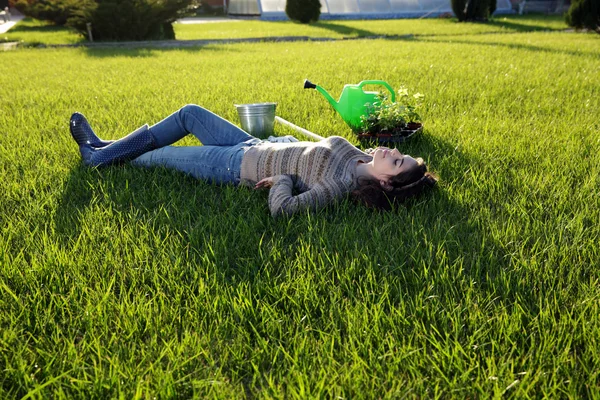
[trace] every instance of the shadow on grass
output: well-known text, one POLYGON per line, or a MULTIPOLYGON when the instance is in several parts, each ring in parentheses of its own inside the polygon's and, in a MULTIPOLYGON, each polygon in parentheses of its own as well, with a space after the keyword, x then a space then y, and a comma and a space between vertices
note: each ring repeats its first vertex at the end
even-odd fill
MULTIPOLYGON (((96 48, 92 47, 86 48, 86 53, 91 56, 103 58, 112 56, 151 57, 159 51, 171 51, 175 50, 191 52, 206 51, 224 51, 222 44, 232 43, 227 39, 223 39, 221 44, 213 42, 219 39, 208 40, 214 43, 192 45, 186 44, 181 47, 168 47, 126 48, 96 48)), ((505 20, 496 19, 483 24, 505 28, 508 32, 452 33, 421 34, 417 33, 410 37, 389 37, 382 40, 416 40, 436 42, 441 42, 446 39, 435 40, 436 37, 454 37, 477 36, 490 34, 532 32, 554 30, 546 25, 535 25, 520 23, 515 19, 505 20)), ((319 21, 312 26, 335 32, 345 36, 359 38, 363 37, 380 36, 380 34, 370 31, 337 23, 319 21)), ((488 45, 495 46, 504 46, 526 50, 563 53, 579 56, 594 56, 596 55, 577 52, 559 51, 538 46, 489 42, 475 42, 460 39, 451 41, 454 43, 488 45)), ((227 51, 239 51, 231 47, 227 47, 227 51)), ((173 45, 177 45, 177 41, 173 41, 173 45)), ((545 21, 541 18, 540 22, 545 21)))
MULTIPOLYGON (((438 186, 429 192, 398 207, 400 214, 405 213, 407 220, 398 224, 395 229, 405 229, 406 224, 420 227, 421 236, 415 239, 405 236, 402 243, 397 243, 398 249, 403 247, 402 256, 405 267, 401 273, 407 288, 414 288, 416 293, 422 290, 422 276, 413 272, 424 267, 423 260, 429 260, 428 268, 436 269, 436 257, 431 253, 442 250, 447 258, 446 263, 452 264, 451 260, 462 260, 464 276, 482 283, 481 289, 496 294, 502 292, 506 294, 510 292, 510 288, 498 288, 495 274, 505 266, 506 258, 500 244, 494 243, 477 220, 478 210, 471 207, 456 196, 450 195, 448 189, 453 186, 460 197, 470 185, 479 185, 468 177, 471 170, 485 170, 485 161, 476 155, 464 152, 458 145, 431 134, 426 130, 407 141, 395 145, 402 153, 424 158, 432 172, 440 171, 438 186), (495 264, 494 270, 487 269, 487 267, 495 264)), ((395 217, 383 215, 393 224, 395 217)), ((452 291, 456 289, 448 286, 447 290, 452 291)), ((442 270, 433 272, 443 274, 442 270)), ((376 224, 369 229, 376 229, 376 224)))
MULTIPOLYGON (((112 263, 118 263, 123 254, 142 251, 179 261, 177 266, 165 265, 158 281, 144 265, 131 265, 132 272, 123 269, 126 265, 91 265, 104 276, 116 275, 113 291, 120 290, 118 282, 132 282, 135 291, 162 292, 168 299, 170 286, 183 285, 186 289, 179 293, 178 304, 197 304, 199 275, 211 283, 214 278, 219 285, 216 292, 252 288, 252 300, 255 306, 266 304, 280 315, 305 315, 316 331, 339 332, 345 338, 346 321, 336 313, 340 306, 331 302, 343 302, 343 309, 359 309, 381 303, 385 314, 408 310, 408 319, 443 333, 452 326, 444 309, 452 310, 478 303, 483 307, 495 307, 497 302, 535 301, 537 294, 515 287, 515 282, 523 281, 520 272, 508 269, 509 259, 501 245, 491 240, 470 200, 460 199, 461 193, 476 185, 467 171, 483 168, 484 162, 476 156, 458 150, 456 145, 426 132, 399 146, 402 152, 426 157, 432 166, 443 173, 441 183, 433 191, 399 206, 394 212, 382 213, 358 207, 347 201, 318 212, 301 213, 290 218, 272 219, 268 213, 266 193, 228 186, 213 186, 176 172, 160 168, 146 169, 129 166, 117 166, 96 170, 83 167, 74 168, 68 177, 54 217, 55 230, 66 251, 86 246, 93 252, 113 252, 112 263), (295 285, 309 285, 311 292, 294 295, 295 285), (386 299, 376 298, 385 286, 386 299), (136 232, 152 234, 141 239, 136 232), (177 237, 176 247, 169 240, 177 237)), ((270 337, 260 312, 249 311, 236 321, 236 327, 253 345, 258 337, 270 337)), ((253 375, 252 366, 225 358, 220 368, 234 381, 253 375)), ((465 336, 474 326, 461 327, 465 336)), ((224 312, 231 312, 227 305, 222 305, 224 312)), ((180 335, 182 327, 173 327, 180 335)))
MULTIPOLYGON (((497 16, 485 22, 459 22, 455 19, 453 23, 471 25, 475 26, 480 25, 499 27, 504 29, 503 31, 499 31, 472 33, 461 34, 466 36, 471 35, 480 35, 500 33, 523 33, 532 32, 555 31, 561 31, 567 28, 566 23, 564 27, 556 28, 546 25, 549 19, 564 21, 563 17, 554 17, 543 15, 536 16, 529 15, 525 16, 497 16), (523 23, 522 21, 530 22, 529 23, 523 23)), ((425 36, 453 36, 457 34, 449 33, 447 34, 442 34, 422 35, 425 36)))
POLYGON ((493 42, 485 41, 485 42, 465 40, 463 35, 460 39, 445 39, 435 40, 434 37, 417 36, 412 38, 402 39, 392 39, 395 40, 408 40, 435 43, 448 43, 480 46, 493 47, 505 47, 511 49, 524 50, 534 52, 550 53, 560 55, 567 55, 579 57, 590 58, 597 60, 598 56, 597 53, 585 52, 570 50, 557 49, 553 48, 537 46, 528 44, 493 42))
MULTIPOLYGON (((162 52, 168 51, 199 52, 197 51, 210 52, 223 51, 222 47, 218 47, 213 43, 202 43, 198 44, 180 43, 176 40, 170 41, 158 41, 154 43, 148 40, 149 44, 145 47, 137 42, 97 42, 91 43, 85 38, 81 36, 75 31, 69 28, 48 24, 28 18, 25 18, 9 31, 10 37, 9 41, 22 41, 22 47, 29 47, 33 48, 50 46, 54 46, 70 48, 80 47, 84 49, 86 54, 92 57, 103 58, 109 58, 114 56, 135 58, 140 57, 151 57, 156 56, 158 50, 162 52), (72 34, 77 36, 77 40, 56 44, 45 42, 43 34, 59 33, 72 34), (131 45, 121 45, 118 43, 131 43, 131 45), (160 43, 165 43, 163 48, 160 43)), ((227 51, 232 52, 237 52, 238 50, 228 48, 227 51)))
POLYGON ((543 24, 544 20, 540 19, 541 25, 533 25, 529 24, 519 23, 519 19, 514 19, 494 18, 487 22, 486 25, 495 26, 499 27, 515 32, 528 32, 551 31, 559 31, 567 28, 566 26, 562 28, 553 28, 543 24))
POLYGON ((129 48, 121 48, 117 47, 113 48, 102 48, 84 47, 85 55, 95 58, 108 58, 117 57, 144 58, 155 57, 165 52, 170 52, 174 51, 188 53, 196 53, 200 52, 207 53, 212 53, 226 51, 231 53, 240 52, 240 50, 232 47, 223 48, 222 46, 218 46, 211 44, 206 45, 202 45, 187 47, 155 48, 151 47, 129 48))
POLYGON ((320 28, 341 34, 342 35, 355 37, 354 36, 360 37, 374 36, 379 34, 373 32, 362 29, 357 28, 344 25, 340 23, 333 23, 320 21, 311 25, 315 27, 320 28))
MULTIPOLYGON (((434 247, 442 246, 452 259, 465 258, 468 265, 478 265, 477 260, 469 260, 471 256, 495 259, 498 264, 503 258, 470 218, 472 211, 449 196, 444 189, 447 181, 460 181, 467 170, 483 165, 481 160, 456 150, 454 145, 434 136, 424 133, 398 146, 403 153, 425 156, 434 168, 450 157, 455 161, 443 163, 458 168, 444 170, 444 180, 430 192, 399 206, 397 212, 381 213, 344 201, 319 212, 301 213, 290 218, 272 219, 267 207, 267 193, 229 186, 217 186, 193 179, 178 172, 160 168, 146 169, 129 166, 117 166, 101 169, 90 169, 82 166, 73 170, 67 180, 54 223, 64 246, 71 247, 86 230, 88 215, 104 215, 114 223, 116 217, 125 216, 118 224, 128 224, 131 219, 144 226, 151 226, 159 231, 161 226, 182 236, 186 246, 190 246, 201 255, 209 249, 218 265, 221 278, 229 282, 252 281, 263 268, 265 260, 256 261, 257 254, 265 251, 265 247, 275 247, 289 256, 295 253, 299 242, 316 243, 328 254, 337 253, 342 248, 373 255, 383 266, 392 263, 412 269, 411 260, 428 259, 432 254, 419 254, 423 237, 428 237, 434 247), (400 236, 401 240, 391 247, 385 240, 389 232, 389 238, 400 236), (474 244, 488 243, 486 247, 479 250, 472 248, 474 244), (401 231, 408 223, 413 227, 412 233, 401 231), (241 259, 246 266, 240 269, 241 259)), ((91 239, 97 248, 106 247, 111 239, 109 235, 91 239)), ((473 270, 476 280, 493 278, 493 271, 473 270)), ((271 265, 274 275, 282 265, 271 265)), ((349 254, 348 262, 358 254, 349 254)))
POLYGON ((86 40, 73 29, 67 27, 49 24, 29 18, 25 18, 20 21, 6 33, 10 38, 11 41, 22 41, 25 47, 31 47, 42 46, 57 40, 53 39, 62 35, 69 40, 61 40, 66 43, 85 43, 86 40), (51 38, 48 42, 48 37, 51 38))
POLYGON ((25 32, 32 33, 30 32, 38 33, 59 32, 63 32, 78 33, 71 29, 61 26, 49 24, 45 24, 40 22, 36 23, 32 18, 24 18, 12 28, 8 31, 11 33, 25 32))
MULTIPOLYGON (((266 191, 212 185, 164 168, 143 169, 127 165, 101 169, 75 168, 68 177, 53 221, 57 236, 65 250, 77 249, 82 242, 93 252, 111 252, 111 259, 118 260, 120 254, 140 248, 152 254, 183 260, 177 271, 165 272, 164 280, 181 280, 184 284, 197 278, 196 265, 208 269, 207 273, 226 287, 245 285, 258 288, 257 296, 271 296, 264 288, 276 288, 284 277, 295 276, 297 268, 314 269, 325 275, 314 279, 336 281, 346 301, 359 305, 364 299, 354 283, 363 282, 367 271, 376 285, 389 284, 389 307, 401 307, 403 302, 418 302, 429 296, 439 297, 446 304, 467 304, 474 300, 464 297, 476 295, 479 301, 506 307, 516 303, 535 309, 538 293, 530 290, 532 276, 510 264, 514 251, 509 243, 499 243, 493 237, 491 226, 501 229, 507 223, 504 208, 510 194, 522 190, 511 178, 511 167, 501 170, 493 169, 497 180, 505 183, 491 190, 479 180, 491 171, 486 162, 477 155, 464 152, 455 144, 425 131, 398 147, 403 153, 424 157, 434 171, 440 171, 441 179, 436 188, 399 206, 392 212, 373 211, 346 200, 316 212, 300 213, 289 218, 273 219, 269 214, 266 191), (163 244, 175 236, 178 241, 166 249, 163 244)), ((324 318, 323 308, 309 306, 312 321, 324 318)), ((298 307, 286 301, 270 299, 285 312, 286 307, 298 307)), ((321 285, 319 296, 326 299, 329 294, 321 285)), ((113 266, 107 266, 107 273, 123 271, 113 266)), ((550 285, 545 282, 535 282, 536 286, 550 285)))

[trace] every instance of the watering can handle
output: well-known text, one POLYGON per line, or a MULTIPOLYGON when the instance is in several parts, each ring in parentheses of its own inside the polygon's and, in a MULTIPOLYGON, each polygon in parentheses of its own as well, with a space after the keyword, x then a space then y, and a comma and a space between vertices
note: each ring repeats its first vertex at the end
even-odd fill
POLYGON ((358 86, 361 90, 364 85, 381 85, 387 88, 391 95, 391 101, 395 103, 395 93, 391 86, 386 82, 385 81, 377 80, 364 80, 366 81, 361 81, 358 85, 358 86))

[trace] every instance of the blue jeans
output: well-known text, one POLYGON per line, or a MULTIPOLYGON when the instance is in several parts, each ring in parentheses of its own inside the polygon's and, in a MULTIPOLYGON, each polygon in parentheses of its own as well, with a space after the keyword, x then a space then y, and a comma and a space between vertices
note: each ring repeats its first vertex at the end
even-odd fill
POLYGON ((145 167, 162 166, 178 170, 197 178, 220 184, 239 184, 242 158, 246 150, 251 146, 260 142, 260 140, 248 134, 230 122, 197 105, 186 105, 150 128, 156 144, 159 149, 148 152, 133 160, 132 164, 145 167), (185 136, 191 133, 199 139, 203 146, 193 146, 179 147, 169 146, 185 136))

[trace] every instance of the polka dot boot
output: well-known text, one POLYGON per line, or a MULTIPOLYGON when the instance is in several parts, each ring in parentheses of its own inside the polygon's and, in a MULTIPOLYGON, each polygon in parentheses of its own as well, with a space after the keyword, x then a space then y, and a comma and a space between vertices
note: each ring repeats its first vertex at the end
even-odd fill
POLYGON ((87 165, 96 167, 122 163, 133 159, 147 152, 156 148, 154 137, 146 124, 128 135, 103 148, 95 148, 89 145, 80 145, 80 149, 83 161, 87 165))
POLYGON ((78 144, 78 145, 87 144, 93 147, 98 148, 104 147, 114 142, 113 140, 106 141, 101 139, 96 135, 83 114, 76 112, 72 114, 70 121, 70 131, 73 137, 78 144))

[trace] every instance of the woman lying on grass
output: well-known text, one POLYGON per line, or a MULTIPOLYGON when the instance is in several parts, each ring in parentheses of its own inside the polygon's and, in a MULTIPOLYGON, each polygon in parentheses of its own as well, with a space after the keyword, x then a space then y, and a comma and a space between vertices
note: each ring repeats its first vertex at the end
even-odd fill
POLYGON ((248 134, 228 121, 197 105, 187 105, 153 126, 145 125, 120 140, 114 141, 104 141, 97 137, 82 114, 74 112, 70 121, 70 131, 79 147, 84 164, 95 167, 130 161, 134 164, 147 167, 162 166, 182 171, 195 177, 217 183, 244 184, 256 188, 270 188, 269 207, 273 216, 293 213, 307 208, 318 209, 349 194, 357 201, 373 208, 388 210, 396 203, 420 193, 424 188, 433 186, 436 182, 421 158, 415 159, 398 151, 379 147, 367 155, 343 138, 335 136, 316 142, 273 143, 262 141, 248 134), (177 147, 169 146, 191 133, 202 142, 204 146, 177 147), (299 194, 293 195, 295 189, 299 194))

